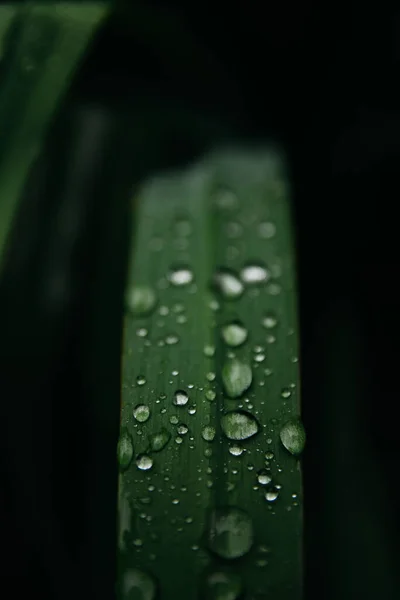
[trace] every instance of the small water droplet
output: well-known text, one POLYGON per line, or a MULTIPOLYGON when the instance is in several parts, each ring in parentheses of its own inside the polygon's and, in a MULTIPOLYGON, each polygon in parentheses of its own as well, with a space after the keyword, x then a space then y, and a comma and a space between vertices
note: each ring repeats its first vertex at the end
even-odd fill
POLYGON ((143 404, 141 404, 136 406, 133 412, 133 415, 135 419, 139 422, 143 423, 147 421, 149 419, 150 415, 150 410, 148 406, 143 404))
POLYGON ((179 341, 179 337, 175 334, 169 334, 165 339, 165 343, 168 345, 174 345, 178 343, 179 341))
POLYGON ((187 393, 183 390, 177 390, 174 395, 173 402, 174 405, 179 406, 183 406, 187 404, 189 399, 189 397, 187 393))
POLYGON ((254 361, 257 363, 263 362, 265 359, 265 354, 261 353, 259 353, 254 356, 254 361))
POLYGON ((274 459, 274 453, 270 451, 265 454, 265 459, 269 461, 274 459))
POLYGON ((248 553, 252 547, 254 534, 252 521, 249 515, 243 510, 233 507, 227 507, 214 510, 211 516, 210 525, 208 535, 208 543, 211 550, 224 559, 236 559, 248 553))
POLYGON ((236 195, 232 190, 226 189, 221 188, 217 193, 216 191, 214 198, 216 206, 221 209, 224 210, 234 209, 238 203, 238 199, 236 195))
POLYGON ((196 412, 196 408, 197 407, 193 406, 189 408, 188 411, 188 412, 190 415, 194 415, 196 412))
POLYGON ((289 419, 283 426, 280 431, 280 439, 283 445, 291 454, 295 455, 299 455, 303 450, 305 445, 306 437, 304 427, 299 419, 289 419))
POLYGON ((213 278, 214 284, 222 296, 226 299, 235 299, 239 298, 242 294, 244 290, 244 286, 240 280, 234 272, 227 269, 221 269, 217 271, 213 278))
POLYGON ((229 411, 221 417, 221 427, 223 432, 228 439, 235 440, 245 440, 255 435, 259 429, 258 423, 255 417, 246 411, 229 411))
POLYGON ((141 547, 143 545, 143 541, 139 538, 137 538, 133 540, 133 545, 137 547, 141 547))
POLYGON ((270 313, 268 313, 268 314, 264 316, 262 320, 262 324, 265 328, 270 329, 274 328, 276 327, 278 322, 277 318, 274 314, 270 313))
POLYGON ((203 351, 205 356, 209 357, 213 357, 215 353, 215 346, 211 345, 205 345, 203 351))
POLYGON ((277 499, 279 494, 278 491, 274 490, 270 491, 268 491, 265 495, 265 499, 269 502, 273 502, 277 499))
POLYGON ((183 440, 183 438, 179 436, 178 435, 175 439, 175 443, 179 445, 182 444, 183 440))
POLYGON ((231 573, 219 571, 212 574, 207 578, 206 585, 205 597, 210 600, 238 600, 242 595, 242 584, 239 576, 235 573, 231 573))
POLYGON ((276 231, 276 227, 274 223, 270 222, 263 222, 258 225, 258 236, 264 239, 270 239, 275 236, 276 231))
POLYGON ((241 446, 237 445, 233 445, 229 447, 229 450, 230 454, 234 456, 238 456, 242 455, 243 451, 243 449, 241 446))
POLYGON ((172 415, 171 417, 170 415, 169 421, 171 424, 176 425, 178 424, 179 420, 177 416, 176 415, 172 415))
POLYGON ((204 456, 208 458, 212 456, 212 449, 210 448, 206 448, 204 451, 204 456))
POLYGON ((140 598, 140 600, 155 600, 157 591, 155 581, 147 574, 137 569, 128 569, 123 572, 121 583, 121 596, 124 600, 140 598))
POLYGON ((130 288, 126 294, 126 304, 129 311, 135 316, 145 316, 151 313, 155 307, 157 302, 157 297, 155 291, 151 287, 142 285, 140 286, 134 286, 130 288))
POLYGON ((225 364, 222 370, 222 378, 226 393, 231 398, 236 398, 242 395, 250 386, 252 382, 252 372, 251 367, 247 364, 242 362, 237 359, 233 359, 225 364))
POLYGON ((267 471, 263 469, 258 473, 257 480, 261 485, 268 485, 270 482, 271 484, 272 479, 270 475, 267 471))
POLYGON ((216 392, 210 389, 209 389, 205 391, 205 396, 208 401, 214 401, 216 397, 216 392))
POLYGON ((248 334, 247 330, 241 322, 236 321, 222 327, 222 336, 224 340, 227 345, 233 347, 237 347, 241 345, 246 341, 248 334))
POLYGON ((216 376, 214 372, 208 372, 206 375, 206 379, 211 382, 215 380, 216 376))
POLYGON ((205 441, 209 441, 210 442, 214 440, 216 433, 216 431, 214 427, 210 426, 205 426, 202 431, 202 437, 205 441))
POLYGON ((144 454, 137 456, 136 463, 138 469, 143 470, 148 470, 152 468, 153 464, 153 459, 149 456, 144 454))
POLYGON ((182 424, 178 426, 177 431, 179 435, 184 435, 189 431, 188 427, 184 424, 182 424))
POLYGON ((264 265, 258 264, 249 264, 244 266, 240 274, 242 281, 247 284, 255 284, 267 282, 270 278, 270 273, 264 265))
POLYGON ((125 470, 129 467, 133 457, 134 451, 132 438, 129 433, 126 431, 120 434, 117 450, 117 454, 119 466, 121 471, 125 470))
POLYGON ((136 330, 136 335, 139 337, 146 337, 148 334, 148 330, 144 328, 140 328, 136 330))
POLYGON ((290 398, 292 393, 290 389, 288 388, 283 388, 281 391, 281 397, 285 399, 286 399, 290 398))
POLYGON ((142 375, 138 375, 136 379, 136 381, 137 385, 141 386, 145 384, 146 382, 146 378, 142 375))
POLYGON ((192 272, 189 268, 185 266, 181 266, 174 269, 169 273, 168 278, 172 285, 179 286, 183 286, 192 283, 194 277, 192 272))

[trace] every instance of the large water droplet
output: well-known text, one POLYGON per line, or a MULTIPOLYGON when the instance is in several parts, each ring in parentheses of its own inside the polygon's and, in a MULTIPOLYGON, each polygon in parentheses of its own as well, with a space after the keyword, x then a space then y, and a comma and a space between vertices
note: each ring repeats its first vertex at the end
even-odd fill
POLYGON ((156 293, 151 287, 142 285, 140 286, 134 286, 127 291, 126 296, 126 303, 127 307, 134 316, 143 316, 147 315, 155 308, 157 300, 156 293))
POLYGON ((121 588, 122 595, 121 600, 155 600, 156 594, 156 585, 154 580, 147 574, 137 569, 128 569, 122 574, 121 588))
POLYGON ((212 574, 207 578, 206 585, 206 591, 205 595, 208 600, 238 600, 242 593, 242 584, 240 578, 237 574, 219 571, 212 574))
POLYGON ((174 395, 173 401, 174 405, 178 406, 182 406, 186 405, 189 399, 188 395, 185 391, 181 390, 177 390, 174 395))
POLYGON ((248 334, 247 329, 238 321, 236 321, 226 325, 222 327, 222 336, 226 344, 232 347, 236 347, 241 345, 246 341, 248 334))
POLYGON ((256 284, 263 283, 267 282, 270 278, 270 274, 266 267, 260 264, 251 264, 244 266, 240 273, 242 281, 247 284, 256 284))
POLYGON ((242 362, 237 359, 233 359, 225 364, 222 370, 222 378, 226 393, 229 397, 234 398, 241 396, 250 386, 252 382, 252 372, 251 367, 247 364, 242 362))
POLYGON ((303 450, 305 445, 306 437, 305 431, 303 425, 299 419, 289 419, 283 426, 280 431, 280 438, 283 445, 291 454, 295 455, 299 455, 303 450))
POLYGON ((209 441, 210 442, 214 440, 216 433, 216 431, 214 427, 210 426, 205 426, 202 431, 202 436, 205 441, 209 441))
POLYGON ((171 438, 171 433, 167 429, 163 428, 160 431, 154 434, 150 438, 150 449, 155 452, 159 452, 167 445, 171 438))
POLYGON ((152 468, 153 464, 153 459, 149 456, 144 454, 137 456, 136 463, 138 469, 143 470, 148 470, 152 468))
POLYGON ((259 429, 258 423, 255 417, 251 414, 245 411, 229 411, 221 417, 221 427, 223 432, 228 439, 235 440, 245 440, 255 435, 259 429))
POLYGON ((247 513, 240 509, 234 507, 218 508, 212 512, 208 536, 208 541, 210 549, 222 558, 229 559, 239 558, 245 554, 251 549, 253 542, 253 527, 251 519, 247 513))
POLYGON ((126 470, 129 466, 132 460, 134 451, 132 438, 129 433, 125 431, 126 432, 121 433, 118 444, 117 453, 119 466, 122 471, 126 470))
POLYGON ((190 284, 194 278, 193 273, 189 268, 185 266, 181 266, 174 269, 169 273, 168 278, 172 285, 178 286, 182 286, 190 284))
POLYGON ((150 414, 150 410, 148 406, 143 404, 141 404, 136 406, 133 412, 133 416, 137 421, 142 423, 146 422, 149 418, 150 414))
POLYGON ((243 292, 244 288, 243 284, 234 272, 227 269, 220 269, 214 276, 214 284, 217 288, 223 297, 227 299, 235 299, 241 296, 243 292))

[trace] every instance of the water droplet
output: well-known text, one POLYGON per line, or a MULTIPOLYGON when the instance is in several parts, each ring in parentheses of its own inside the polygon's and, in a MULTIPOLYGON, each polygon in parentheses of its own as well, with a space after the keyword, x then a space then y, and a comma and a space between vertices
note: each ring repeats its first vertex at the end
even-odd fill
POLYGON ((184 435, 189 431, 188 427, 184 424, 182 424, 178 426, 177 431, 179 435, 184 435))
POLYGON ((238 456, 242 455, 243 451, 243 449, 241 446, 237 445, 233 445, 229 447, 229 450, 230 454, 234 456, 238 456))
POLYGON ((270 329, 275 328, 277 325, 278 321, 275 315, 271 313, 268 313, 268 314, 264 316, 262 320, 262 324, 265 328, 270 329))
POLYGON ((205 595, 208 600, 238 600, 242 593, 242 584, 239 576, 235 573, 231 573, 219 571, 212 574, 207 578, 205 595))
POLYGON ((291 454, 295 455, 299 455, 303 450, 305 445, 306 437, 304 427, 299 419, 289 419, 283 426, 280 431, 280 439, 283 445, 291 454))
POLYGON ((174 334, 169 334, 165 339, 165 343, 168 345, 173 345, 178 343, 179 341, 179 340, 178 336, 174 334))
POLYGON ((274 223, 270 222, 263 222, 258 225, 258 236, 264 239, 270 239, 275 236, 276 231, 276 227, 274 223))
POLYGON ((133 416, 137 421, 142 423, 147 421, 149 419, 150 415, 150 410, 148 406, 143 404, 141 404, 136 406, 133 412, 133 416))
POLYGON ((203 351, 205 356, 210 357, 214 356, 215 352, 215 347, 212 345, 205 345, 203 351))
POLYGON ((151 313, 151 312, 155 307, 157 300, 155 291, 150 287, 142 285, 143 286, 134 286, 126 293, 126 305, 130 312, 135 316, 145 316, 151 313))
POLYGON ((146 382, 146 378, 142 375, 138 375, 136 379, 137 385, 141 386, 145 384, 146 382))
POLYGON ((235 440, 245 440, 255 435, 259 429, 258 423, 255 417, 246 411, 229 411, 221 417, 221 427, 223 432, 228 439, 235 440))
POLYGON ((226 223, 226 233, 228 238, 234 239, 238 238, 242 235, 243 229, 242 225, 239 223, 233 221, 226 223))
POLYGON ((146 337, 148 334, 148 330, 144 328, 139 328, 138 330, 137 328, 136 335, 139 337, 146 337))
POLYGON ((178 435, 175 439, 175 443, 179 445, 180 444, 182 444, 183 440, 183 438, 179 436, 178 435))
POLYGON ((148 470, 152 468, 153 464, 153 459, 149 456, 144 454, 137 456, 136 463, 138 469, 143 470, 148 470))
POLYGON ((252 371, 249 365, 236 359, 233 359, 225 364, 222 370, 222 378, 226 393, 231 398, 235 398, 241 396, 250 386, 252 382, 252 371))
POLYGON ((125 431, 126 432, 121 433, 118 444, 117 451, 118 461, 121 472, 122 471, 126 470, 129 466, 132 460, 134 451, 132 438, 129 433, 125 431))
POLYGON ((227 507, 214 510, 211 516, 210 526, 208 536, 208 541, 210 549, 222 558, 229 559, 236 559, 246 554, 251 549, 253 542, 253 527, 251 519, 247 513, 240 509, 233 507, 227 507))
POLYGON ((154 580, 147 574, 137 569, 128 569, 123 572, 121 584, 121 600, 129 600, 133 599, 148 600, 155 600, 156 596, 156 585, 154 580))
POLYGON ((206 379, 211 382, 215 380, 216 376, 214 372, 208 372, 206 375, 206 379))
POLYGON ((265 454, 265 458, 268 462, 269 461, 274 459, 274 453, 270 451, 265 454))
POLYGON ((216 396, 216 395, 215 391, 209 389, 205 392, 205 396, 207 400, 211 401, 215 400, 216 396))
POLYGON ((225 299, 235 299, 241 296, 244 290, 244 286, 240 280, 234 272, 227 269, 219 269, 214 276, 214 284, 225 299))
POLYGON ((253 284, 264 283, 270 279, 270 274, 266 267, 260 264, 249 264, 244 267, 241 271, 240 275, 243 282, 247 284, 253 284))
POLYGON ((176 425, 178 424, 179 420, 177 416, 175 415, 171 415, 173 416, 170 416, 169 420, 171 424, 176 425))
POLYGON ((288 388, 283 388, 281 392, 281 397, 285 399, 288 399, 291 395, 292 393, 290 389, 288 388))
POLYGON ((210 448, 206 448, 204 451, 204 456, 208 458, 212 456, 212 449, 210 448))
POLYGON ((202 432, 202 436, 205 441, 209 441, 210 442, 214 440, 216 433, 216 431, 214 427, 210 426, 207 426, 203 428, 202 432))
POLYGON ((245 342, 247 338, 248 333, 245 327, 238 321, 225 325, 222 329, 222 336, 225 342, 228 346, 235 347, 239 346, 245 342))
POLYGON ((182 406, 186 405, 189 399, 188 395, 185 391, 181 390, 177 390, 174 395, 173 402, 174 405, 178 406, 182 406))
POLYGON ((258 483, 259 483, 262 485, 268 485, 270 482, 271 484, 272 479, 269 473, 265 470, 261 470, 258 474, 257 479, 258 483))
POLYGON ((265 495, 265 499, 269 502, 273 502, 277 499, 279 494, 277 490, 271 490, 273 491, 268 491, 265 495))
POLYGON ((265 354, 261 353, 259 353, 254 356, 254 361, 257 363, 263 362, 265 359, 265 354))
POLYGON ((178 286, 182 286, 190 284, 193 280, 194 276, 192 271, 188 267, 182 266, 174 269, 169 273, 168 278, 172 285, 178 286))
POLYGON ((235 193, 228 189, 220 189, 215 195, 215 203, 219 209, 227 210, 232 209, 236 207, 238 203, 238 199, 235 193))

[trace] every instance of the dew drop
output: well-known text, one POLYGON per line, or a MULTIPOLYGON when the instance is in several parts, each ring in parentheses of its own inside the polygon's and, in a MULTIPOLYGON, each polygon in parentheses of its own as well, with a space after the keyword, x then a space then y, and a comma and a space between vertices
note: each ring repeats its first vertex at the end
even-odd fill
POLYGON ((165 339, 165 343, 168 345, 174 345, 178 343, 179 342, 179 338, 178 336, 174 334, 169 334, 165 339))
POLYGON ((174 269, 169 272, 168 278, 172 285, 179 286, 184 286, 192 283, 194 278, 193 273, 189 268, 185 266, 181 266, 174 269))
POLYGON ((138 386, 141 386, 145 384, 146 382, 146 378, 142 375, 138 375, 136 379, 136 382, 138 386))
POLYGON ((138 330, 137 328, 136 334, 138 337, 142 337, 142 338, 147 336, 148 334, 148 330, 145 328, 139 328, 138 330))
POLYGON ((223 432, 228 439, 235 440, 245 440, 255 435, 259 429, 258 423, 255 417, 246 411, 229 411, 221 417, 221 427, 223 432))
POLYGON ((213 357, 215 353, 215 347, 212 345, 205 345, 203 351, 205 356, 209 357, 213 357))
POLYGON ((202 438, 206 441, 210 442, 214 440, 216 433, 216 431, 214 427, 210 426, 205 426, 202 431, 202 438))
POLYGON ((229 453, 234 456, 238 456, 242 455, 243 451, 243 449, 241 446, 237 445, 233 445, 229 447, 229 453))
POLYGON ((117 449, 117 453, 119 466, 121 471, 125 471, 129 467, 132 460, 134 451, 132 438, 129 433, 125 431, 120 436, 117 449))
POLYGON ((248 334, 247 330, 241 322, 236 321, 226 325, 222 327, 222 336, 225 342, 228 346, 235 347, 242 345, 246 341, 248 334))
POLYGON ((226 393, 231 398, 236 398, 242 395, 250 386, 252 382, 252 372, 251 367, 247 364, 242 362, 237 359, 233 359, 225 364, 222 370, 222 378, 226 393))
POLYGON ((123 600, 137 599, 144 600, 155 600, 156 596, 156 585, 154 580, 147 574, 137 569, 128 569, 122 574, 121 588, 122 586, 121 595, 123 600))
POLYGON ((288 388, 283 388, 281 391, 281 397, 285 399, 286 399, 290 398, 292 393, 290 389, 288 388))
POLYGON ((227 269, 221 269, 216 272, 213 279, 214 284, 222 296, 226 299, 234 299, 239 298, 242 294, 244 290, 244 286, 240 280, 234 272, 227 269))
POLYGON ((216 392, 210 389, 205 392, 205 396, 208 401, 214 401, 216 397, 216 392))
POLYGON ((185 391, 181 390, 177 390, 174 395, 173 402, 174 405, 179 406, 183 406, 187 404, 189 399, 188 395, 185 391))
POLYGON ((236 559, 248 553, 252 546, 254 537, 252 520, 246 512, 240 509, 233 507, 227 507, 214 510, 211 516, 210 525, 208 533, 208 544, 211 550, 219 556, 225 559, 236 559))
POLYGON ((126 298, 126 304, 129 311, 135 316, 145 316, 151 313, 155 307, 157 302, 156 292, 151 287, 142 285, 140 286, 134 286, 127 291, 126 298))
POLYGON ((169 422, 173 425, 177 425, 179 421, 178 417, 175 415, 171 415, 169 419, 169 422))
POLYGON ((269 502, 273 502, 277 500, 279 494, 278 491, 274 490, 270 491, 268 491, 265 495, 265 499, 269 502))
POLYGON ((238 203, 238 199, 235 193, 228 189, 220 189, 215 195, 215 203, 219 209, 227 210, 232 209, 236 207, 238 203))
POLYGON ((150 410, 148 406, 143 404, 141 404, 136 406, 133 412, 133 415, 135 419, 139 422, 143 423, 147 421, 149 419, 150 415, 150 410))
POLYGON ((265 470, 261 470, 258 474, 257 479, 258 483, 262 485, 268 485, 270 482, 271 484, 272 479, 269 473, 265 470))
POLYGON ((178 426, 177 431, 179 435, 185 435, 189 430, 187 426, 184 424, 182 424, 178 426))
POLYGON ((280 431, 280 439, 283 445, 291 454, 296 455, 301 454, 304 448, 306 439, 305 431, 303 425, 299 419, 289 419, 283 426, 280 431))
POLYGON ((271 313, 268 313, 268 314, 264 316, 262 320, 262 324, 265 328, 270 329, 275 328, 277 325, 278 321, 275 315, 271 313))
POLYGON ((274 223, 270 222, 263 222, 259 224, 258 229, 258 234, 260 238, 266 239, 270 239, 275 236, 276 231, 276 227, 274 223))
POLYGON ((144 454, 137 456, 136 462, 137 468, 141 470, 148 470, 152 468, 153 464, 153 459, 149 456, 144 454))
POLYGON ((270 272, 266 268, 266 267, 260 264, 250 264, 243 267, 240 274, 242 281, 247 284, 257 284, 267 282, 270 278, 270 272))
POLYGON ((231 573, 219 571, 209 575, 206 581, 206 590, 205 595, 208 600, 238 600, 242 594, 242 584, 239 576, 235 573, 231 573))
POLYGON ((214 372, 208 372, 206 375, 206 379, 211 382, 215 380, 216 376, 214 372))
POLYGON ((269 461, 274 459, 274 453, 270 451, 265 454, 265 458, 268 462, 269 461))

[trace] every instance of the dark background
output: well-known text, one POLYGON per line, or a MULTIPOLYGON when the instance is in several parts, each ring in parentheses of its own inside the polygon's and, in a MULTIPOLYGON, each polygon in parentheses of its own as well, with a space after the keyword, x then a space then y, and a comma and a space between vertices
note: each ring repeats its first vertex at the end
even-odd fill
POLYGON ((306 599, 316 592, 323 598, 396 598, 399 545, 394 532, 400 530, 396 485, 399 461, 399 427, 396 420, 399 363, 398 224, 395 216, 399 193, 400 125, 398 73, 400 63, 400 13, 358 3, 251 3, 207 7, 202 3, 153 3, 150 9, 127 4, 98 34, 52 127, 46 149, 32 172, 13 237, 1 299, 1 403, 11 389, 14 403, 2 403, 1 434, 4 474, 0 490, 1 540, 7 558, 0 571, 2 586, 12 582, 20 595, 34 592, 45 598, 91 597, 86 585, 92 585, 98 598, 111 598, 113 583, 113 523, 97 532, 95 524, 107 514, 115 514, 114 467, 107 455, 113 457, 118 414, 106 428, 107 394, 118 382, 118 318, 109 322, 109 355, 90 356, 102 310, 98 298, 119 315, 121 299, 106 296, 112 278, 122 298, 124 262, 117 273, 110 264, 106 286, 101 269, 126 222, 122 199, 132 184, 154 169, 184 164, 218 142, 234 139, 246 142, 273 138, 284 144, 292 179, 299 274, 302 345, 303 413, 309 443, 304 456, 306 599), (51 293, 51 311, 38 302, 53 267, 66 274, 51 293), (75 227, 76 248, 70 251, 55 227, 70 214, 75 227), (109 366, 109 381, 98 379, 100 359, 109 366), (87 577, 73 573, 69 555, 76 557, 87 577), (104 496, 104 507, 97 510, 91 499, 97 494, 104 496), (39 210, 49 215, 43 224, 35 220, 39 210), (103 393, 100 409, 90 404, 103 393), (30 415, 21 426, 20 414, 30 415), (102 454, 103 473, 97 465, 102 454), (39 569, 43 558, 48 570, 39 569))

